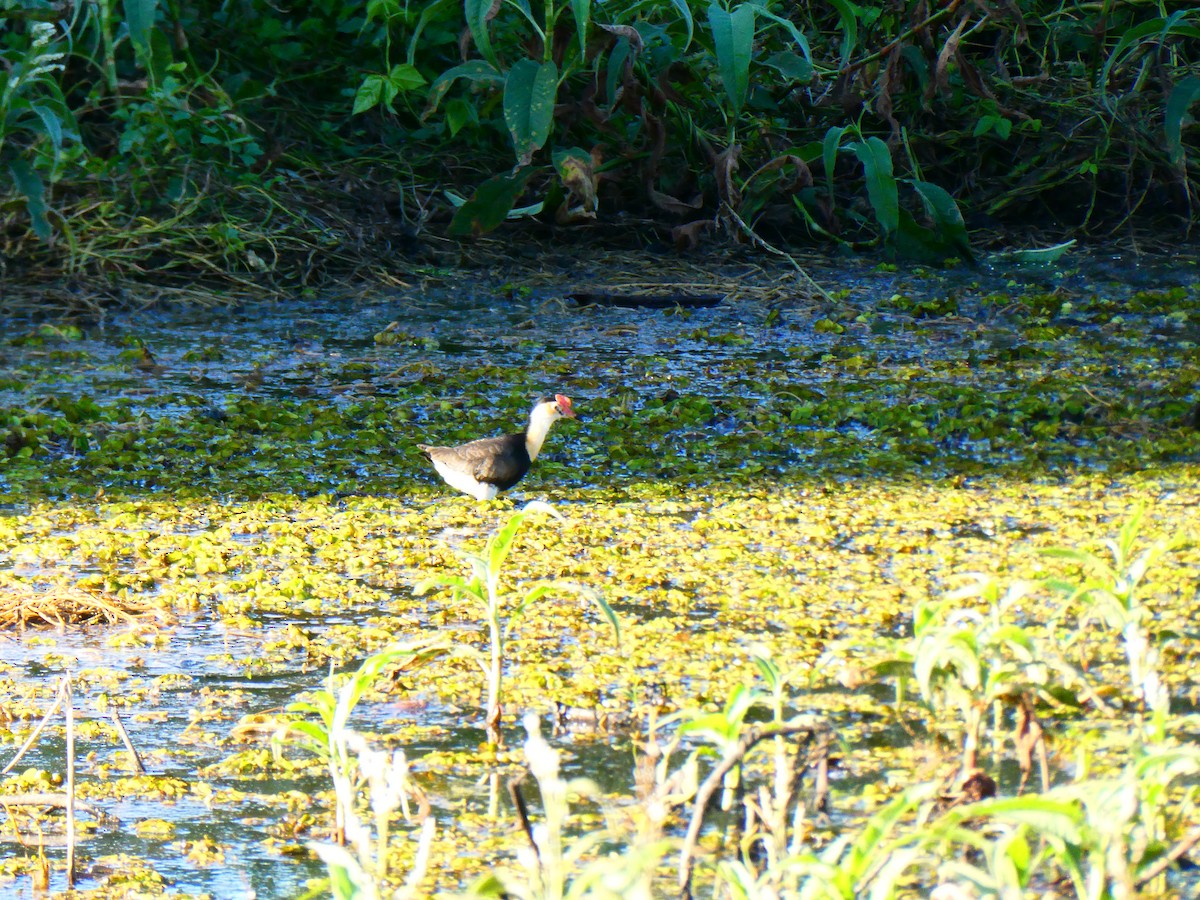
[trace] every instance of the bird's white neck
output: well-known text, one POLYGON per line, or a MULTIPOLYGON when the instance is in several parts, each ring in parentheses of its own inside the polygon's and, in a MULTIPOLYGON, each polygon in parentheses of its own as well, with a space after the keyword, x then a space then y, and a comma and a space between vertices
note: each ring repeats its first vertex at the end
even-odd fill
POLYGON ((555 412, 552 404, 544 403, 535 407, 531 414, 529 425, 525 434, 526 449, 531 461, 536 459, 547 435, 554 422, 559 417, 555 412))

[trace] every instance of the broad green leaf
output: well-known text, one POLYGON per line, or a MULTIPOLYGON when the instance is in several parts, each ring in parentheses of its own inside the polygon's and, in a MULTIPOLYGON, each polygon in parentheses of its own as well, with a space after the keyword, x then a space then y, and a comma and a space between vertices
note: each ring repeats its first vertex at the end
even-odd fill
POLYGON ((492 0, 464 0, 464 11, 468 27, 475 43, 484 57, 494 66, 498 68, 499 64, 494 50, 491 44, 489 30, 489 20, 492 8, 492 0))
POLYGON ((742 4, 731 14, 717 3, 713 2, 708 9, 709 24, 713 34, 718 70, 733 112, 738 114, 744 105, 749 89, 749 71, 753 47, 755 12, 750 4, 742 4))
POLYGON ((889 238, 899 229, 900 213, 897 184, 893 174, 891 154, 887 146, 880 138, 872 137, 847 145, 864 165, 868 195, 878 223, 885 237, 889 238))
POLYGON ((952 809, 929 827, 932 834, 937 834, 945 827, 973 820, 988 820, 1027 825, 1040 835, 1046 837, 1052 836, 1070 843, 1078 843, 1082 837, 1080 828, 1084 821, 1084 814, 1076 803, 1039 795, 1023 796, 986 800, 952 809))
POLYGON ((806 83, 811 80, 813 71, 811 63, 801 56, 789 51, 781 51, 772 54, 762 61, 763 64, 779 73, 785 81, 792 82, 806 83))
POLYGON ((393 66, 388 75, 388 81, 397 94, 403 92, 415 89, 426 84, 426 80, 415 66, 406 63, 393 66))
POLYGON ((605 98, 608 103, 615 105, 617 98, 617 91, 622 78, 626 62, 631 52, 631 46, 629 40, 622 36, 615 41, 609 55, 606 67, 605 98))
POLYGON ((289 742, 288 735, 297 734, 310 738, 315 745, 323 747, 327 745, 329 736, 327 729, 315 722, 300 720, 282 725, 275 735, 282 741, 289 742))
POLYGON ((507 557, 513 543, 527 515, 526 511, 522 510, 511 514, 500 529, 488 542, 488 565, 490 573, 493 577, 499 574, 507 557))
POLYGON ((509 610, 507 624, 505 628, 506 636, 527 608, 552 591, 555 587, 550 584, 543 584, 530 588, 518 603, 509 610))
POLYGON ((477 126, 479 122, 478 115, 474 105, 461 98, 454 98, 447 103, 445 115, 447 124, 450 130, 451 136, 455 136, 464 127, 468 125, 477 126))
POLYGON ((505 82, 503 103, 505 120, 510 132, 519 164, 526 166, 534 153, 547 142, 552 127, 558 75, 557 67, 553 61, 537 62, 529 58, 517 62, 509 72, 505 82))
POLYGON ((974 255, 971 250, 969 237, 963 217, 953 197, 945 190, 938 185, 925 181, 915 180, 911 182, 924 203, 927 213, 934 223, 935 227, 942 237, 970 261, 974 262, 974 255))
POLYGON ((352 110, 353 114, 359 114, 379 105, 385 104, 385 96, 387 92, 387 86, 385 77, 379 74, 371 74, 366 77, 360 85, 356 93, 352 110))
POLYGON ((335 900, 364 900, 377 896, 371 876, 364 872, 359 862, 345 847, 329 844, 310 842, 308 846, 310 850, 320 857, 325 864, 329 877, 329 891, 335 900))
POLYGON ((908 210, 901 208, 899 212, 899 227, 891 238, 891 242, 897 257, 933 265, 940 264, 949 257, 961 256, 963 251, 936 232, 917 222, 908 210))
POLYGON ((157 0, 124 0, 125 23, 139 63, 154 76, 150 34, 154 27, 157 7, 157 0))
POLYGON ((463 236, 485 233, 494 229, 504 222, 508 213, 512 209, 534 171, 533 167, 523 167, 515 173, 493 176, 478 187, 472 197, 458 209, 447 230, 452 236, 463 236))
POLYGON ((8 164, 13 183, 24 198, 26 207, 30 217, 31 228, 42 241, 49 242, 52 237, 52 229, 47 216, 48 207, 45 201, 44 184, 39 174, 23 159, 11 159, 8 164))
POLYGON ((42 122, 45 133, 50 139, 54 148, 56 161, 59 157, 63 140, 63 123, 56 111, 43 104, 37 103, 29 103, 29 109, 35 113, 42 122))
POLYGON ((408 91, 425 84, 425 79, 414 67, 408 64, 395 65, 388 74, 372 74, 367 76, 357 91, 352 113, 358 114, 379 105, 388 107, 400 93, 408 91))

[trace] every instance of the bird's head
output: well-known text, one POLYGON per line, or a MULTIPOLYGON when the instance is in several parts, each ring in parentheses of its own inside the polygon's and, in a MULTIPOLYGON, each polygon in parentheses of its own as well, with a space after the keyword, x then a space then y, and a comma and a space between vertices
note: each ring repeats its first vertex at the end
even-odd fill
POLYGON ((554 410, 560 417, 576 418, 576 414, 573 408, 571 399, 567 396, 562 394, 555 394, 552 404, 554 410))
POLYGON ((552 399, 547 398, 541 400, 535 405, 531 414, 531 424, 538 428, 548 428, 555 422, 562 418, 576 418, 576 413, 569 397, 557 393, 552 399))

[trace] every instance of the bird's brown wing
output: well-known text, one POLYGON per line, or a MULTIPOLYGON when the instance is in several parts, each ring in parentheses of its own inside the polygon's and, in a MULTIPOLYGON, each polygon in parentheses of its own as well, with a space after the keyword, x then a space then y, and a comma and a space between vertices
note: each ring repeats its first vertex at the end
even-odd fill
POLYGON ((529 460, 522 433, 482 439, 453 447, 434 447, 419 445, 420 449, 430 458, 469 474, 479 482, 494 485, 500 490, 505 490, 516 484, 529 468, 529 460))

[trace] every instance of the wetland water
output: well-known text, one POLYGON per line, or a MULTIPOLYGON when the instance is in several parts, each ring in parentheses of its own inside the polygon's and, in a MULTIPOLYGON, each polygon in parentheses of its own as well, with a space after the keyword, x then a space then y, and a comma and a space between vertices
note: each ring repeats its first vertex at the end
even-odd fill
MULTIPOLYGON (((888 690, 847 687, 910 631, 913 603, 945 594, 972 571, 1014 580, 1048 575, 1040 550, 1064 544, 1098 549, 1141 506, 1146 539, 1184 539, 1155 582, 1157 623, 1187 631, 1196 616, 1200 275, 1193 260, 1117 261, 1086 257, 1066 268, 942 273, 850 267, 815 274, 836 299, 801 301, 784 273, 730 266, 696 287, 729 295, 716 307, 683 311, 576 306, 553 284, 522 295, 496 283, 321 297, 272 306, 119 312, 74 325, 0 319, 0 590, 80 591, 145 600, 171 615, 134 624, 0 632, 0 750, 7 761, 49 705, 54 682, 69 667, 81 715, 81 795, 108 817, 80 849, 85 890, 133 879, 137 890, 230 898, 294 898, 323 870, 302 849, 323 834, 327 786, 322 768, 274 761, 267 737, 281 707, 378 648, 441 630, 483 648, 478 615, 442 594, 414 596, 413 586, 427 576, 463 570, 454 548, 474 548, 503 520, 505 507, 479 507, 442 486, 415 448, 517 429, 537 396, 562 392, 572 396, 582 421, 559 424, 514 499, 549 499, 565 519, 527 527, 509 563, 512 584, 559 578, 601 591, 622 619, 621 648, 595 609, 567 592, 535 605, 515 627, 508 650, 505 733, 516 750, 520 710, 562 707, 620 718, 722 703, 755 672, 746 650, 764 643, 784 668, 803 673, 800 706, 827 711, 845 745, 834 822, 848 824, 898 785, 943 774, 922 742, 889 723, 888 690), (150 775, 133 778, 104 704, 117 705, 150 775)), ((430 888, 453 889, 511 852, 521 835, 487 817, 486 773, 518 762, 482 749, 479 676, 472 662, 451 659, 397 678, 359 707, 353 723, 386 746, 404 749, 440 823, 430 888)), ((619 807, 633 793, 632 754, 620 731, 559 737, 568 773, 587 773, 619 807)), ((40 790, 62 769, 60 724, 23 759, 4 791, 40 790)), ((1175 649, 1168 679, 1179 707, 1196 705, 1195 648, 1175 649)), ((0 879, 36 855, 0 832, 0 879)), ((34 896, 26 874, 0 883, 3 896, 34 896)), ((1072 777, 1070 744, 1064 737, 1055 778, 1072 777)))

